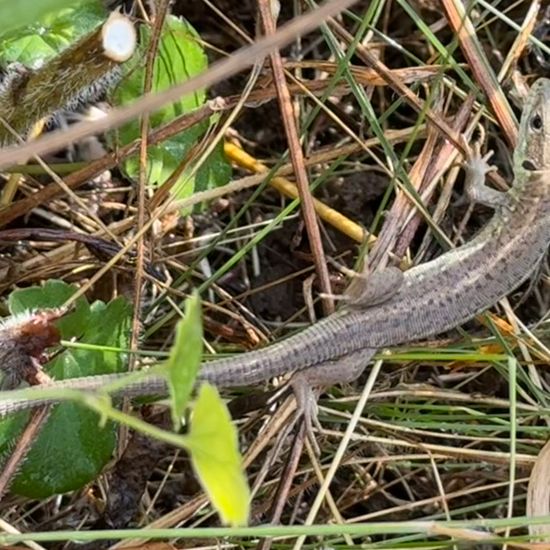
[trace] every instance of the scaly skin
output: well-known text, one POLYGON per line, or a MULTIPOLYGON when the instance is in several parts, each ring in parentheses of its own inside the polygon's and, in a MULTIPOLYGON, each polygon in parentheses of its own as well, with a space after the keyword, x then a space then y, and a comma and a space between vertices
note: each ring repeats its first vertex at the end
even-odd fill
MULTIPOLYGON (((289 372, 304 372, 312 383, 346 380, 359 376, 377 349, 428 337, 458 326, 491 306, 511 292, 529 277, 544 254, 550 241, 550 79, 540 79, 533 86, 524 109, 514 159, 515 180, 513 186, 505 196, 505 205, 498 207, 493 218, 475 238, 465 245, 406 272, 399 290, 384 302, 372 307, 346 308, 314 325, 300 333, 265 348, 229 358, 208 362, 203 365, 199 378, 223 387, 249 385, 289 372)), ((93 391, 119 380, 126 375, 116 374, 64 380, 43 388, 29 388, 21 398, 21 393, 5 392, 0 394, 0 415, 55 401, 52 391, 66 388, 93 391)), ((135 396, 165 394, 166 384, 163 378, 149 376, 133 382, 116 391, 116 395, 135 396)))

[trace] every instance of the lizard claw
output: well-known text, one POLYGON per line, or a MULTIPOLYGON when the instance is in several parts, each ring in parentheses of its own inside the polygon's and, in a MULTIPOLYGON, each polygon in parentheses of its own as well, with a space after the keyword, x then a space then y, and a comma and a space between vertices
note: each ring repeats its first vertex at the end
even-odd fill
POLYGON ((494 150, 490 150, 484 155, 481 154, 481 141, 476 141, 472 146, 467 148, 466 159, 466 169, 476 173, 483 177, 486 173, 497 171, 497 167, 488 163, 494 154, 494 150))
POLYGON ((308 381, 306 377, 300 374, 295 374, 290 381, 290 385, 296 398, 297 406, 297 417, 302 419, 305 425, 306 435, 309 439, 316 455, 320 457, 321 451, 315 436, 314 429, 315 427, 319 433, 322 429, 318 416, 317 396, 311 385, 308 381))
POLYGON ((497 190, 487 187, 485 184, 486 175, 497 170, 496 166, 490 164, 489 162, 494 153, 491 149, 485 154, 481 154, 481 140, 475 142, 470 146, 466 145, 466 162, 464 167, 466 175, 465 186, 465 193, 469 201, 483 204, 492 208, 501 207, 507 205, 507 198, 505 194, 497 190))

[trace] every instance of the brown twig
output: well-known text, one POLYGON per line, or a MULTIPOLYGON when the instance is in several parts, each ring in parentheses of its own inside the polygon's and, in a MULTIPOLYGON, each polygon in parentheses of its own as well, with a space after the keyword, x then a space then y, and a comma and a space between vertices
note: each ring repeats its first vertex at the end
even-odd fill
MULTIPOLYGON (((325 295, 322 302, 325 315, 328 315, 334 311, 334 306, 329 275, 318 223, 309 186, 308 178, 304 164, 304 157, 299 139, 289 91, 287 86, 282 62, 279 51, 275 50, 270 55, 274 81, 277 89, 282 119, 289 148, 289 152, 294 170, 305 224, 310 246, 312 250, 321 292, 325 295)), ((272 16, 271 0, 258 0, 259 10, 264 27, 266 36, 275 34, 275 23, 272 16)))
MULTIPOLYGON (((102 261, 112 258, 122 250, 121 246, 96 236, 64 230, 44 228, 17 228, 17 229, 0 230, 0 241, 21 241, 28 240, 52 242, 65 242, 69 241, 83 243, 93 255, 102 261)), ((146 262, 144 270, 151 276, 160 280, 164 280, 163 275, 156 270, 150 263, 146 262)), ((133 260, 131 253, 128 257, 133 260)))

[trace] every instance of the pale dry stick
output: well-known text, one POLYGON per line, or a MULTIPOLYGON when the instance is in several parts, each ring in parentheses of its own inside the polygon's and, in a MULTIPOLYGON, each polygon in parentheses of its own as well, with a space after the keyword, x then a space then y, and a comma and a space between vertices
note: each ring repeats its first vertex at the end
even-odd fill
POLYGON ((272 51, 289 43, 299 34, 305 34, 316 28, 329 17, 337 14, 354 4, 358 0, 329 0, 322 5, 282 26, 276 34, 265 37, 251 45, 240 49, 229 58, 213 64, 210 69, 191 79, 175 86, 163 92, 147 95, 129 106, 115 109, 104 119, 78 123, 67 130, 55 132, 48 136, 21 147, 10 147, 0 150, 0 168, 16 164, 36 154, 42 155, 57 150, 70 143, 91 135, 113 129, 146 112, 153 112, 161 107, 201 88, 205 88, 235 74, 272 51))
MULTIPOLYGON (((18 536, 22 532, 18 530, 6 521, 0 517, 0 530, 4 533, 17 534, 18 536)), ((26 541, 22 544, 24 544, 33 550, 47 550, 46 548, 38 544, 33 541, 26 541)))
MULTIPOLYGON (((147 53, 143 89, 144 94, 150 93, 152 88, 154 72, 154 65, 158 50, 162 30, 169 8, 170 0, 155 0, 150 3, 154 12, 154 21, 147 53)), ((146 224, 146 198, 148 151, 148 139, 150 124, 149 112, 141 115, 140 132, 138 191, 138 205, 136 219, 138 229, 146 224)), ((136 240, 136 275, 134 283, 134 307, 130 345, 130 350, 136 352, 141 325, 141 319, 142 284, 144 273, 143 268, 145 261, 144 234, 136 240)), ((136 357, 134 353, 130 353, 129 372, 134 370, 136 357)))
MULTIPOLYGON (((449 507, 448 498, 445 491, 437 465, 432 453, 428 453, 429 459, 432 469, 439 495, 439 501, 443 509, 445 515, 445 519, 448 521, 452 520, 449 507)), ((453 546, 454 550, 458 550, 456 546, 453 546)))
MULTIPOLYGON (((150 4, 154 20, 146 56, 143 90, 144 95, 150 93, 152 88, 154 72, 154 65, 158 50, 162 29, 169 9, 169 0, 153 0, 150 4)), ((138 191, 137 196, 138 202, 136 220, 138 228, 142 228, 146 222, 146 199, 148 152, 148 138, 150 126, 149 112, 141 114, 140 129, 138 191)), ((136 254, 134 290, 134 306, 130 344, 130 349, 133 353, 137 348, 141 322, 140 319, 141 313, 143 270, 145 260, 144 233, 136 240, 136 254)), ((135 356, 132 352, 129 363, 129 370, 133 371, 135 367, 135 356)))
MULTIPOLYGON (((550 441, 548 441, 541 450, 537 457, 529 479, 526 503, 526 515, 530 517, 545 516, 550 515, 550 441)), ((533 525, 529 524, 529 532, 531 536, 550 535, 550 524, 539 524, 533 525)))
MULTIPOLYGON (((467 460, 475 459, 479 461, 483 461, 493 464, 509 466, 510 458, 509 453, 505 452, 491 451, 462 448, 456 448, 438 444, 424 443, 415 443, 408 440, 393 438, 386 438, 373 435, 364 436, 356 434, 352 434, 350 439, 365 443, 378 443, 381 445, 390 447, 392 446, 410 448, 417 448, 437 454, 444 455, 445 458, 457 458, 467 460)), ((525 454, 516 454, 516 464, 526 467, 532 466, 536 459, 533 456, 525 454)), ((335 430, 325 430, 326 435, 334 437, 341 438, 342 434, 335 430)))
MULTIPOLYGON (((478 0, 478 4, 491 13, 511 28, 519 33, 523 33, 523 26, 518 25, 516 22, 508 17, 503 10, 499 10, 499 6, 496 4, 486 0, 478 0)), ((538 37, 531 33, 527 38, 530 46, 535 47, 550 55, 550 47, 547 42, 543 42, 543 37, 538 37)), ((540 6, 539 0, 531 0, 531 5, 540 6)), ((526 18, 527 19, 532 16, 530 9, 526 18)), ((544 12, 541 12, 541 17, 544 18, 544 12)))
MULTIPOLYGON (((322 481, 321 485, 307 515, 304 525, 312 525, 323 501, 330 485, 339 467, 357 425, 363 413, 364 408, 368 400, 381 368, 383 361, 379 360, 373 364, 367 381, 344 433, 341 437, 340 443, 325 477, 322 481)), ((303 545, 306 539, 306 536, 300 536, 297 540, 293 547, 294 550, 299 550, 303 545)))
MULTIPOLYGON (((330 465, 323 468, 319 462, 319 457, 310 441, 306 439, 306 446, 312 469, 317 480, 323 480, 325 477, 323 473, 324 469, 329 469, 330 465)), ((325 495, 326 504, 333 518, 333 523, 344 525, 346 522, 329 488, 327 488, 325 495)), ((349 534, 343 534, 344 539, 350 548, 354 548, 354 544, 353 540, 349 534)))
POLYGON ((496 77, 498 82, 502 82, 510 72, 512 67, 514 67, 527 46, 533 30, 537 22, 537 18, 540 8, 540 0, 532 1, 524 18, 523 22, 514 42, 508 51, 508 53, 496 77))

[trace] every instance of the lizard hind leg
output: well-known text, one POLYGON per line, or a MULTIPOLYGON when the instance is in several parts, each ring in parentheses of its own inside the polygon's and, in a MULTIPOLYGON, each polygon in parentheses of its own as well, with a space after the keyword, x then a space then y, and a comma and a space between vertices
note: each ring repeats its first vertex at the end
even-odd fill
POLYGON ((340 383, 348 383, 357 379, 362 373, 374 355, 377 350, 372 348, 366 348, 330 361, 310 367, 293 375, 290 381, 290 385, 295 396, 297 404, 297 417, 301 417, 305 424, 307 434, 318 455, 320 450, 314 436, 314 427, 321 431, 321 427, 318 419, 317 396, 314 388, 328 387, 340 383))

